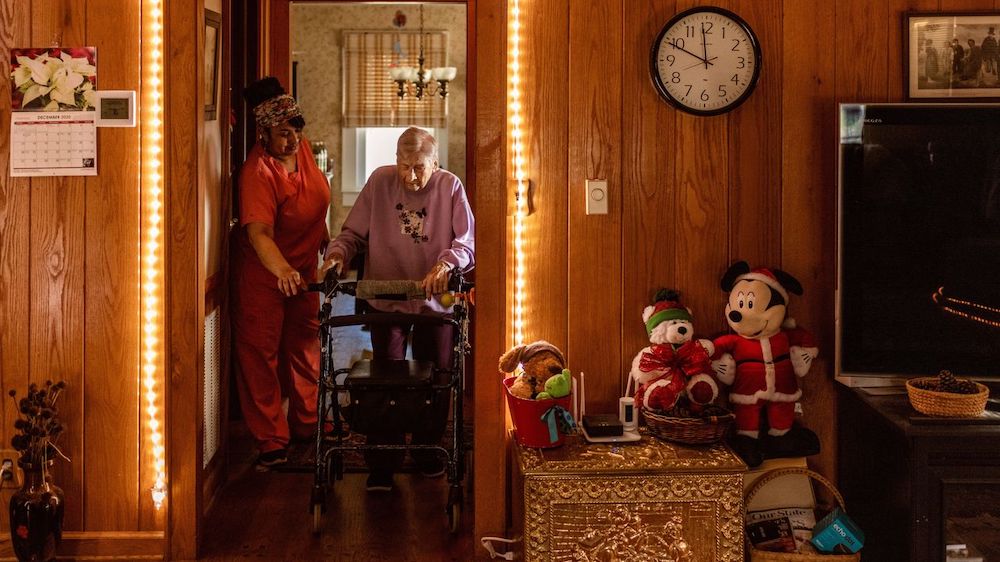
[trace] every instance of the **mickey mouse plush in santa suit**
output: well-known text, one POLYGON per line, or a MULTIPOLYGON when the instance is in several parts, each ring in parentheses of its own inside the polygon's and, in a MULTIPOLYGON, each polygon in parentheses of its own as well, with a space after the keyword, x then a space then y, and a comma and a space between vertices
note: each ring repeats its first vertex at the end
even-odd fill
POLYGON ((730 294, 726 309, 726 321, 735 333, 714 339, 714 367, 718 381, 730 387, 729 400, 734 413, 737 433, 730 444, 749 466, 756 467, 766 457, 805 456, 819 452, 819 441, 814 433, 801 426, 793 427, 795 402, 802 396, 798 379, 806 374, 818 352, 814 338, 809 332, 795 326, 794 320, 785 318, 790 293, 802 295, 802 285, 792 276, 778 269, 757 268, 752 270, 746 262, 740 261, 731 266, 721 280, 721 288, 730 294), (766 415, 768 431, 764 438, 760 439, 761 414, 766 415))

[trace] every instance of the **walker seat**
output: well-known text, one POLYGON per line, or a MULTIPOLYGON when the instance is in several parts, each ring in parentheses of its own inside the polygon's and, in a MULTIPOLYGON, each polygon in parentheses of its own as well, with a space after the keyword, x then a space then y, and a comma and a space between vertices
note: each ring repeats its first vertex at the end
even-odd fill
POLYGON ((422 384, 430 384, 434 369, 434 362, 410 360, 396 360, 364 359, 355 362, 352 366, 344 385, 353 388, 377 386, 395 387, 422 384))

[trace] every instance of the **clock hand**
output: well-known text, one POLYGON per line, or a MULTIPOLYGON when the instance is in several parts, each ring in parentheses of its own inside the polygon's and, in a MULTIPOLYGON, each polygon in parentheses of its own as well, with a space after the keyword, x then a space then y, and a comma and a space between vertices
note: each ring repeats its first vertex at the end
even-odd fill
POLYGON ((703 50, 703 56, 702 60, 705 64, 705 68, 707 71, 709 64, 709 60, 707 56, 707 50, 706 35, 704 27, 704 23, 702 23, 701 27, 703 50))
POLYGON ((707 61, 701 57, 689 51, 682 47, 677 46, 675 42, 668 42, 669 45, 675 49, 680 50, 709 65, 713 64, 707 61))
MULTIPOLYGON (((687 70, 703 64, 702 62, 698 62, 694 64, 684 68, 681 70, 687 70)), ((716 59, 719 57, 715 56, 717 57, 712 57, 708 59, 707 64, 712 64, 711 61, 716 59)))

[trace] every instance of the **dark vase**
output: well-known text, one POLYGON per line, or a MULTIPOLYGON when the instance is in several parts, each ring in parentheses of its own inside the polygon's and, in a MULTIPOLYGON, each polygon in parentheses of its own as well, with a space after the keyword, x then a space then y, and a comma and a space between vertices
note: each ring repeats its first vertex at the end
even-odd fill
POLYGON ((41 465, 20 463, 25 475, 22 487, 10 498, 9 515, 12 545, 17 559, 21 561, 45 561, 54 560, 56 555, 56 546, 61 539, 64 510, 64 495, 60 488, 48 482, 47 470, 41 465))

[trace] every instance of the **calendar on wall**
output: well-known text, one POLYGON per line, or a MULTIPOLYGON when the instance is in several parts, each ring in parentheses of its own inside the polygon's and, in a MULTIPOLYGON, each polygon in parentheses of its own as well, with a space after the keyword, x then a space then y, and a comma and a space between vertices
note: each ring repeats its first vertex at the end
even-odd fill
POLYGON ((11 118, 11 177, 48 176, 78 176, 97 175, 97 143, 94 111, 80 112, 13 112, 11 118))
POLYGON ((11 101, 10 176, 15 177, 58 176, 82 176, 97 175, 96 93, 96 49, 92 47, 19 48, 11 50, 11 101))

